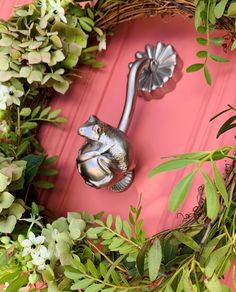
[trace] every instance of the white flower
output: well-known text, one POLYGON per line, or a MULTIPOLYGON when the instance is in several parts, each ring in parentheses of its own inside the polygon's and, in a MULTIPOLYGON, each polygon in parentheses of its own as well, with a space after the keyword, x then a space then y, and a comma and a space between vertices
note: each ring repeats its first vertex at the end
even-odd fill
POLYGON ((97 40, 99 41, 98 48, 99 51, 106 50, 106 35, 104 34, 100 36, 97 36, 97 40))
POLYGON ((31 262, 36 266, 38 270, 42 270, 44 269, 46 264, 47 264, 47 260, 50 260, 51 256, 51 254, 46 247, 42 245, 35 250, 31 252, 32 260, 31 262))
POLYGON ((32 252, 34 252, 34 250, 38 250, 44 242, 45 238, 44 236, 37 236, 36 238, 33 232, 29 232, 28 239, 23 240, 21 243, 22 247, 24 247, 22 254, 22 256, 27 256, 25 255, 31 254, 32 257, 32 252))
POLYGON ((0 83, 0 110, 5 110, 7 106, 7 102, 9 91, 9 87, 4 85, 0 83))
POLYGON ((13 103, 19 106, 20 105, 20 101, 19 97, 23 96, 24 92, 21 91, 16 89, 14 86, 10 86, 9 89, 9 93, 7 95, 7 106, 9 106, 13 104, 13 103))
POLYGON ((67 23, 67 20, 65 16, 65 12, 63 7, 61 5, 61 1, 59 0, 48 0, 50 8, 49 13, 51 15, 55 18, 56 21, 60 21, 60 20, 64 22, 65 23, 67 23))

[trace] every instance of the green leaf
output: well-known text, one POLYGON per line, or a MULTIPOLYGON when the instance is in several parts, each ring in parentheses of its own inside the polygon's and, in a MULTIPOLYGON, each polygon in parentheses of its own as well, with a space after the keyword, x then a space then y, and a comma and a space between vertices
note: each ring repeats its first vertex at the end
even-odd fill
POLYGON ((169 210, 174 211, 176 211, 179 207, 186 197, 189 191, 193 181, 194 177, 196 173, 196 170, 194 170, 180 180, 172 191, 171 194, 171 196, 169 202, 169 210))
POLYGON ((224 13, 226 5, 227 5, 228 0, 222 0, 218 3, 217 3, 214 9, 215 17, 218 19, 222 17, 224 13))
POLYGON ((141 276, 143 276, 144 272, 144 267, 145 257, 148 249, 150 245, 151 244, 147 243, 143 245, 138 254, 136 261, 138 271, 141 276))
POLYGON ((202 175, 204 179, 205 190, 206 194, 206 198, 207 216, 212 220, 214 220, 216 217, 219 211, 220 207, 219 198, 215 188, 211 179, 206 173, 204 170, 200 170, 202 175))
POLYGON ((165 158, 169 158, 171 157, 179 159, 183 159, 198 160, 198 161, 203 159, 207 156, 208 156, 210 152, 209 151, 206 151, 202 152, 195 152, 179 154, 174 155, 167 157, 163 157, 165 158))
POLYGON ((203 38, 196 38, 197 43, 199 43, 201 45, 206 45, 207 43, 207 39, 203 38))
POLYGON ((110 213, 107 217, 106 224, 108 228, 111 228, 113 220, 112 216, 110 213))
POLYGON ((174 160, 170 160, 163 163, 159 165, 155 168, 150 171, 152 172, 149 172, 148 177, 151 177, 159 173, 166 172, 168 171, 177 169, 182 168, 188 165, 193 164, 197 162, 197 160, 189 159, 178 159, 174 160))
POLYGON ((222 196, 224 200, 226 206, 228 206, 229 202, 228 201, 228 194, 226 189, 225 184, 220 173, 219 172, 214 161, 211 161, 212 168, 213 170, 215 183, 218 190, 222 196))
POLYGON ((59 82, 57 81, 53 83, 53 86, 54 90, 62 94, 65 94, 66 92, 69 88, 69 82, 66 80, 62 81, 64 82, 59 82))
POLYGON ((40 169, 39 173, 41 174, 39 175, 48 176, 54 176, 58 174, 58 170, 56 169, 43 168, 41 169, 40 169))
POLYGON ((186 68, 186 72, 191 73, 191 72, 195 72, 203 68, 204 64, 200 63, 195 63, 197 64, 194 64, 186 68))
POLYGON ((106 264, 102 262, 100 262, 99 267, 100 274, 101 274, 104 279, 108 271, 107 268, 106 264))
POLYGON ((118 217, 117 215, 115 225, 116 231, 119 235, 120 234, 122 229, 122 221, 119 215, 118 217))
POLYGON ((225 257, 229 250, 230 246, 230 244, 228 244, 212 252, 212 253, 210 256, 208 264, 207 264, 205 269, 205 273, 207 277, 212 277, 217 268, 222 266, 222 262, 225 258, 225 257))
POLYGON ((14 229, 17 222, 17 220, 15 216, 13 215, 11 215, 6 218, 2 220, 0 220, 0 232, 5 233, 12 233, 14 229))
POLYGON ((124 239, 122 238, 114 238, 112 242, 109 246, 109 249, 113 251, 113 250, 117 250, 124 242, 124 239))
POLYGON ((84 230, 86 226, 85 221, 82 219, 75 219, 75 218, 71 220, 69 227, 70 235, 73 240, 78 240, 76 239, 80 238, 81 234, 84 230))
POLYGON ((221 284, 219 280, 215 274, 214 274, 210 280, 206 279, 205 278, 204 282, 209 292, 222 292, 221 284))
POLYGON ((236 3, 234 2, 230 4, 228 8, 228 16, 232 17, 236 16, 236 3))
POLYGON ((52 157, 48 157, 44 162, 44 164, 49 165, 47 164, 51 164, 57 161, 58 160, 58 156, 50 156, 52 157))
POLYGON ((131 239, 132 234, 130 225, 129 224, 125 219, 123 222, 123 228, 124 232, 128 239, 131 239))
POLYGON ((202 252, 200 259, 200 263, 203 264, 207 261, 212 253, 215 249, 218 244, 220 243, 221 239, 223 239, 225 235, 223 234, 222 234, 218 236, 209 241, 205 246, 202 252))
POLYGON ((31 143, 27 140, 25 141, 19 145, 18 149, 17 150, 17 157, 21 156, 26 150, 30 144, 31 143))
POLYGON ((10 284, 6 289, 6 292, 14 292, 19 291, 20 288, 27 284, 28 284, 28 275, 24 274, 22 275, 12 282, 10 284))
POLYGON ((201 16, 202 12, 205 10, 206 6, 206 5, 204 1, 198 1, 198 3, 196 7, 194 21, 196 31, 201 24, 202 19, 201 16))
POLYGON ((215 38, 210 38, 210 42, 215 45, 221 45, 223 43, 225 39, 222 37, 213 37, 215 38))
POLYGON ((94 281, 93 279, 84 279, 82 280, 81 280, 77 282, 71 286, 71 290, 85 289, 91 285, 94 281))
POLYGON ((150 281, 154 281, 157 277, 158 275, 161 262, 162 258, 162 251, 161 247, 160 242, 159 240, 155 240, 150 249, 148 253, 148 265, 149 275, 150 281))
POLYGON ((197 57, 204 58, 208 56, 208 52, 206 51, 198 51, 196 54, 197 57))
POLYGON ((51 107, 49 106, 45 108, 44 108, 40 114, 39 118, 43 118, 47 116, 51 109, 51 107))
POLYGON ((0 172, 0 192, 2 192, 6 189, 10 182, 10 179, 5 175, 0 172))
POLYGON ((231 50, 235 50, 236 46, 236 40, 235 38, 231 46, 231 50))
POLYGON ((6 191, 5 191, 1 193, 0 194, 0 208, 1 208, 5 209, 10 207, 14 201, 15 199, 15 197, 13 195, 6 191))
POLYGON ((40 61, 42 61, 40 52, 33 51, 35 52, 29 52, 28 54, 28 58, 29 64, 37 64, 42 62, 40 61))
POLYGON ((49 119, 54 119, 55 118, 60 114, 61 110, 62 109, 59 109, 55 110, 49 113, 48 118, 49 119))
POLYGON ((212 81, 211 80, 211 76, 209 71, 206 65, 204 67, 204 76, 206 81, 208 85, 211 85, 212 81))
POLYGON ((40 154, 38 155, 34 154, 30 154, 22 158, 24 160, 27 162, 25 174, 25 182, 28 183, 32 182, 33 178, 37 175, 39 167, 40 167, 44 160, 44 154, 40 154))
POLYGON ((191 237, 186 234, 176 231, 175 230, 174 235, 178 240, 179 241, 185 245, 189 247, 195 251, 200 251, 200 247, 197 243, 197 242, 192 239, 191 237))
POLYGON ((84 290, 84 292, 94 292, 103 291, 104 284, 92 284, 91 286, 84 290))
POLYGON ((236 127, 236 123, 232 123, 236 120, 236 115, 231 117, 220 127, 220 128, 217 134, 217 138, 224 133, 229 130, 236 127))
POLYGON ((87 267, 89 271, 94 278, 99 278, 98 272, 93 262, 89 259, 87 261, 87 267))
POLYGON ((20 112, 20 115, 26 117, 30 115, 31 113, 31 109, 28 107, 24 107, 26 108, 22 108, 20 112))
POLYGON ((7 282, 11 282, 16 279, 16 278, 20 276, 20 271, 18 270, 12 273, 9 273, 4 276, 0 278, 0 284, 5 284, 7 282))
POLYGON ((35 122, 25 122, 21 125, 21 129, 24 129, 31 130, 37 127, 39 125, 35 122))
POLYGON ((33 185, 38 188, 47 189, 52 189, 54 186, 54 184, 44 180, 38 180, 40 181, 33 182, 33 185))
POLYGON ((216 55, 210 54, 210 58, 215 61, 218 62, 225 63, 230 61, 227 59, 216 55))

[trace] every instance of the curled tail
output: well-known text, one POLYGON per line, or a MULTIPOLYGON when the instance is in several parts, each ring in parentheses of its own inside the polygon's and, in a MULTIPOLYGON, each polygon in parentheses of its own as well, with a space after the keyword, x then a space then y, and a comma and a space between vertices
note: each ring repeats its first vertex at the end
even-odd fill
POLYGON ((111 187, 110 188, 111 191, 114 192, 122 192, 124 191, 129 187, 133 180, 134 176, 134 171, 132 170, 130 171, 128 171, 123 178, 111 187))

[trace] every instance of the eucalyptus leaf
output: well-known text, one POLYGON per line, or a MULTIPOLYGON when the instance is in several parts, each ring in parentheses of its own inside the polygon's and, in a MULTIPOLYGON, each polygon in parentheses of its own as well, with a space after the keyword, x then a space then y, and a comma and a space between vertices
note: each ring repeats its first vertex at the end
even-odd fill
POLYGON ((162 258, 162 251, 161 247, 160 242, 159 240, 155 240, 152 245, 148 253, 148 265, 149 275, 150 281, 154 281, 157 277, 158 275, 161 262, 162 258))
POLYGON ((182 243, 189 247, 195 251, 200 251, 200 247, 196 241, 191 238, 191 237, 186 234, 182 233, 178 231, 175 231, 174 234, 175 237, 182 243))

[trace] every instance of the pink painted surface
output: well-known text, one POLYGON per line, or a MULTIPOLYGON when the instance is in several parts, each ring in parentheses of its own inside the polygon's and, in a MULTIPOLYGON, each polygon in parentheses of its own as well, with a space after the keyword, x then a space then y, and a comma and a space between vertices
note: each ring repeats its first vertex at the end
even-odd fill
MULTIPOLYGON (((146 177, 150 170, 161 162, 161 156, 179 153, 213 149, 221 145, 234 142, 232 132, 218 139, 214 138, 218 129, 222 122, 227 118, 227 114, 213 123, 209 123, 209 119, 214 115, 225 108, 228 103, 235 105, 235 77, 236 57, 231 52, 227 55, 231 62, 225 65, 211 64, 210 68, 214 84, 210 87, 205 84, 202 72, 191 74, 184 73, 175 90, 167 95, 162 100, 147 102, 141 99, 138 100, 133 120, 128 134, 135 148, 138 161, 134 183, 125 193, 113 194, 106 190, 96 190, 86 186, 78 174, 75 164, 77 152, 83 141, 76 133, 78 127, 92 114, 96 114, 99 118, 113 126, 117 126, 125 100, 126 81, 128 70, 127 64, 133 60, 135 51, 143 49, 146 43, 154 43, 159 40, 168 43, 173 44, 183 61, 185 67, 197 61, 194 53, 200 48, 195 41, 196 34, 192 22, 181 17, 176 17, 164 23, 159 17, 152 17, 121 25, 115 30, 115 35, 109 42, 107 52, 99 55, 107 63, 103 69, 97 71, 87 68, 81 68, 82 79, 73 81, 73 85, 65 96, 58 95, 53 98, 51 104, 52 108, 61 108, 64 116, 68 117, 68 122, 62 129, 49 126, 44 126, 41 131, 41 140, 50 155, 58 154, 60 158, 57 164, 61 174, 54 180, 56 184, 55 190, 41 193, 41 202, 52 212, 56 215, 65 215, 67 211, 88 211, 94 213, 103 210, 106 214, 110 213, 127 217, 130 205, 136 205, 142 192, 143 217, 146 231, 149 235, 164 229, 174 227, 181 223, 182 217, 167 211, 168 198, 171 190, 176 183, 189 169, 161 174, 150 180, 146 177)), ((197 193, 197 187, 202 183, 201 179, 197 178, 191 193, 179 211, 183 213, 190 213, 196 203, 197 193)), ((8 18, 13 4, 19 4, 26 1, 0 1, 0 13, 2 17, 8 18)), ((212 51, 222 53, 220 48, 212 51)))

